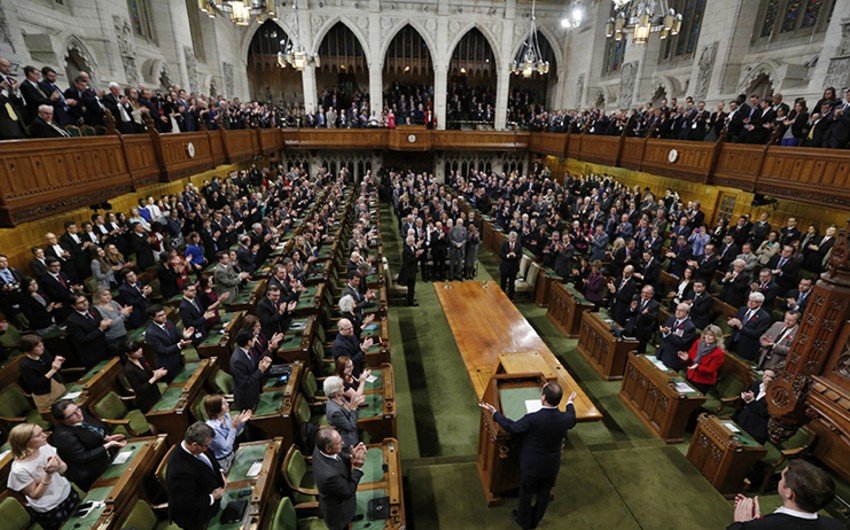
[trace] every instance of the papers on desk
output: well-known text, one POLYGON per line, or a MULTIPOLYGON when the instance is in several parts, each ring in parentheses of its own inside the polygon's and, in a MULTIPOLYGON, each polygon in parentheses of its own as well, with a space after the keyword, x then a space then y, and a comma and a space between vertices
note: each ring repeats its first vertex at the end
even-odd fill
POLYGON ((366 382, 370 384, 374 383, 377 379, 378 378, 374 375, 372 375, 370 374, 365 380, 366 382))
POLYGON ((290 329, 295 331, 304 330, 306 327, 306 322, 304 321, 293 321, 290 326, 290 329))
POLYGON ((527 413, 532 413, 536 412, 542 408, 542 402, 538 399, 534 399, 532 400, 525 400, 525 405, 527 413))
POLYGON ((6 458, 11 452, 11 450, 7 450, 1 453, 0 454, 0 460, 2 460, 6 458))
POLYGON ((257 460, 253 462, 253 463, 246 473, 246 476, 252 478, 258 476, 262 468, 262 460, 257 460))
POLYGON ((668 370, 666 366, 662 361, 653 356, 649 355, 644 355, 644 357, 652 363, 655 367, 663 372, 667 372, 668 370))
POLYGON ((740 430, 734 422, 727 420, 726 421, 722 421, 723 426, 732 432, 736 434, 741 432, 740 430))
POLYGON ((66 393, 63 399, 74 400, 78 398, 82 393, 82 391, 76 391, 72 392, 66 393))
POLYGON ((363 328, 363 331, 374 331, 378 329, 378 324, 376 323, 372 323, 367 326, 363 328))
POLYGON ((113 465, 121 465, 127 462, 133 454, 132 450, 126 451, 121 452, 116 456, 112 462, 113 465))
POLYGON ((693 389, 687 383, 683 382, 676 382, 675 385, 675 390, 679 393, 689 393, 693 392, 693 389))

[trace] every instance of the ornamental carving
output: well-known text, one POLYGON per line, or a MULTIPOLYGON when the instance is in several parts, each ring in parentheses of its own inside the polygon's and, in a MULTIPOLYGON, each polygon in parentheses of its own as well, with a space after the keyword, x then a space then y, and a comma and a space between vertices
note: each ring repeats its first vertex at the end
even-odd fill
POLYGON ((622 109, 631 108, 633 100, 638 62, 634 61, 632 62, 626 63, 622 66, 619 91, 619 95, 617 103, 618 107, 622 109))
POLYGON ((701 99, 706 97, 708 90, 711 76, 718 47, 718 42, 715 41, 705 46, 704 46, 700 54, 699 63, 699 68, 693 96, 696 99, 701 99))
POLYGON ((113 16, 113 22, 120 56, 127 83, 131 85, 138 85, 140 81, 137 66, 135 60, 136 55, 134 45, 133 34, 128 22, 119 16, 113 16))
POLYGON ((842 29, 841 40, 837 50, 837 56, 850 55, 850 23, 842 24, 842 29))
POLYGON ((189 46, 184 46, 183 50, 186 64, 187 74, 190 90, 192 92, 198 93, 200 91, 199 86, 197 68, 197 63, 193 48, 189 46))
POLYGON ((580 74, 577 78, 576 86, 575 107, 578 108, 582 107, 583 96, 585 84, 585 74, 580 74))
POLYGON ((381 19, 381 27, 382 33, 387 34, 390 30, 396 26, 400 19, 399 17, 383 16, 381 19))
POLYGON ((233 65, 229 63, 225 62, 222 65, 223 71, 225 94, 227 98, 233 97, 234 89, 234 72, 233 65))
POLYGON ((368 29, 369 21, 367 17, 365 16, 358 16, 354 18, 354 22, 357 27, 364 31, 368 29))

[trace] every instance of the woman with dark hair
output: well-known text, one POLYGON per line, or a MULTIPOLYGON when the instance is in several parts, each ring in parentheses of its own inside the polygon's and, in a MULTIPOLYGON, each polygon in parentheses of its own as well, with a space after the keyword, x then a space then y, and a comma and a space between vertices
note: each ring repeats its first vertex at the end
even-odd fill
POLYGON ((41 337, 34 335, 23 335, 20 340, 20 349, 24 353, 19 365, 19 382, 24 391, 31 394, 34 402, 39 409, 49 408, 52 403, 66 392, 59 373, 65 360, 62 356, 55 356, 46 351, 41 337))
POLYGON ((136 395, 136 404, 141 411, 146 413, 155 404, 159 401, 161 394, 157 382, 165 377, 168 373, 166 368, 152 369, 144 356, 142 344, 138 342, 131 342, 123 348, 126 355, 126 360, 124 366, 124 374, 131 387, 136 395))
POLYGON ((23 294, 20 299, 21 311, 26 318, 31 329, 35 330, 38 335, 43 336, 59 329, 55 321, 58 316, 62 315, 63 302, 48 302, 46 298, 39 292, 39 286, 37 280, 33 278, 23 278, 21 284, 23 287, 23 294))
POLYGON ((342 379, 343 383, 343 393, 345 397, 349 402, 354 401, 355 397, 363 395, 367 378, 371 375, 371 370, 367 368, 363 372, 358 378, 353 375, 354 363, 349 357, 343 355, 337 359, 334 374, 342 379))
POLYGON ((215 434, 209 448, 215 457, 223 471, 227 472, 232 464, 234 458, 236 437, 244 430, 246 423, 252 418, 252 412, 249 408, 231 417, 228 402, 222 395, 209 395, 204 398, 203 405, 207 417, 206 424, 212 428, 215 434))
POLYGON ((194 271, 198 276, 206 268, 207 262, 199 233, 193 231, 188 235, 186 248, 184 254, 192 271, 194 271))

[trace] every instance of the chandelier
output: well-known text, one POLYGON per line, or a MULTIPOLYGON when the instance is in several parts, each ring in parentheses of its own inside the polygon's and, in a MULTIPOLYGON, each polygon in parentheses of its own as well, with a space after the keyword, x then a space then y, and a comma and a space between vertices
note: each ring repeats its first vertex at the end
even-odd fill
MULTIPOLYGON (((289 66, 299 71, 303 71, 305 67, 309 66, 319 68, 321 62, 318 54, 311 54, 307 53, 299 38, 298 14, 295 15, 294 20, 293 36, 286 35, 286 37, 280 41, 280 50, 277 57, 278 61, 278 65, 282 68, 289 66)), ((296 9, 295 2, 292 9, 296 9)))
POLYGON ((616 16, 608 21, 606 25, 606 36, 619 41, 624 39, 627 32, 632 31, 634 44, 646 44, 651 33, 659 33, 659 39, 665 39, 671 35, 677 35, 681 29, 682 15, 677 13, 674 9, 669 7, 667 0, 613 0, 616 16))
POLYGON ((529 78, 536 72, 542 75, 547 74, 549 70, 549 62, 543 60, 543 56, 540 50, 537 34, 536 18, 535 14, 536 0, 532 0, 531 21, 529 30, 529 34, 525 42, 521 60, 519 62, 515 60, 510 63, 509 67, 510 73, 523 76, 525 78, 529 78))
POLYGON ((262 23, 265 18, 276 18, 276 12, 275 0, 198 0, 198 7, 203 13, 207 14, 210 18, 214 18, 218 15, 228 16, 232 22, 239 26, 248 26, 253 18, 259 23, 262 23))

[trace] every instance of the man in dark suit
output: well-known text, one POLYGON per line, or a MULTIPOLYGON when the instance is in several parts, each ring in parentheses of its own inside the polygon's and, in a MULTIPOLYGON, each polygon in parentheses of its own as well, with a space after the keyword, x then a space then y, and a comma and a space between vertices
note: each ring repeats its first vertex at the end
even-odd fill
POLYGON ((707 291, 705 282, 701 280, 695 280, 693 286, 693 292, 688 295, 684 301, 690 305, 690 310, 689 315, 691 320, 697 328, 704 329, 711 321, 712 301, 712 297, 707 291))
POLYGON ((374 343, 373 339, 368 337, 358 344, 357 338, 354 333, 354 328, 352 323, 349 319, 341 318, 338 323, 338 328, 339 332, 334 340, 332 347, 332 355, 335 361, 341 356, 345 356, 352 360, 354 367, 353 372, 355 377, 359 377, 365 366, 365 353, 374 343))
POLYGON ((197 347, 209 333, 207 322, 213 320, 217 315, 216 310, 207 310, 203 303, 197 296, 197 284, 189 282, 183 285, 183 297, 179 306, 179 314, 184 327, 185 328, 193 327, 195 331, 191 338, 194 346, 197 347))
POLYGON ((764 302, 768 307, 772 307, 779 294, 780 288, 778 284, 774 281, 771 269, 765 268, 760 270, 758 280, 753 282, 750 287, 751 292, 760 292, 764 297, 764 302))
POLYGON ((625 325, 628 315, 630 305, 637 292, 637 284, 632 277, 634 269, 632 265, 628 265, 624 268, 622 276, 615 282, 609 282, 607 286, 612 295, 611 300, 611 314, 614 321, 621 325, 625 325))
POLYGON ((48 303, 62 304, 60 308, 56 311, 55 316, 58 323, 64 322, 72 311, 72 306, 76 293, 82 290, 80 286, 74 285, 70 279, 65 273, 61 271, 61 264, 59 260, 55 258, 49 258, 46 260, 47 266, 47 273, 38 279, 39 288, 43 293, 48 303))
POLYGON ((408 306, 417 306, 418 304, 414 299, 415 294, 416 272, 417 260, 419 260, 424 253, 424 249, 417 248, 415 237, 411 235, 406 237, 402 255, 402 265, 399 273, 398 284, 407 286, 407 302, 408 306))
POLYGON ((642 254, 643 262, 639 272, 636 272, 632 275, 643 285, 649 285, 653 286, 657 285, 660 277, 661 269, 661 263, 649 249, 645 249, 642 254))
POLYGON ((722 301, 734 307, 739 307, 745 304, 748 295, 750 291, 750 276, 744 269, 746 263, 742 260, 737 259, 732 262, 732 269, 724 275, 721 281, 722 287, 718 297, 722 301))
POLYGON ((73 86, 69 88, 65 91, 64 96, 70 107, 70 114, 75 125, 80 125, 85 124, 93 127, 104 124, 104 112, 101 104, 95 92, 89 85, 89 80, 87 74, 80 73, 73 81, 73 86), (70 105, 71 100, 75 101, 75 105, 70 105))
POLYGON ((740 252, 740 246, 736 243, 732 234, 727 234, 725 237, 718 256, 719 264, 717 270, 724 272, 728 271, 731 264, 740 252))
POLYGON ((364 293, 360 290, 361 280, 361 276, 356 269, 347 271, 347 284, 341 296, 351 296, 355 302, 355 314, 362 319, 365 308, 370 306, 375 295, 374 291, 369 290, 364 293))
POLYGON ((154 266, 155 262, 152 248, 148 240, 148 236, 140 222, 134 222, 131 227, 131 233, 127 236, 128 246, 131 252, 135 254, 136 262, 139 270, 143 271, 148 268, 154 266))
POLYGON ((700 258, 688 261, 688 265, 693 269, 695 278, 702 279, 705 283, 707 288, 709 288, 713 279, 714 273, 717 269, 720 263, 714 249, 714 245, 710 243, 706 245, 704 255, 700 258))
POLYGON ((272 363, 272 357, 264 356, 255 363, 249 350, 255 339, 251 329, 243 329, 237 335, 235 340, 236 346, 230 358, 230 363, 233 382, 234 407, 238 410, 252 410, 256 408, 259 402, 262 386, 268 376, 268 369, 272 363))
POLYGON ((643 285, 639 298, 631 301, 630 303, 627 322, 624 327, 624 334, 628 336, 633 336, 637 338, 639 342, 637 350, 638 353, 645 353, 647 345, 656 329, 656 322, 660 305, 658 302, 653 299, 655 293, 652 285, 643 285))
POLYGON ((350 449, 350 457, 345 454, 342 436, 332 426, 322 426, 316 434, 312 463, 312 471, 319 494, 319 505, 323 521, 329 530, 343 530, 348 528, 356 513, 356 493, 358 484, 362 477, 367 449, 363 442, 350 449))
POLYGON ((38 115, 40 105, 52 106, 53 102, 50 95, 45 94, 39 84, 40 76, 38 69, 30 65, 28 65, 23 68, 25 79, 20 85, 20 92, 24 99, 26 106, 26 110, 29 117, 30 121, 38 115))
POLYGON ((544 385, 541 394, 541 410, 527 414, 517 421, 506 418, 489 403, 481 403, 480 407, 493 414, 493 420, 510 433, 524 435, 520 457, 520 468, 521 476, 518 509, 513 512, 514 520, 524 529, 536 528, 542 519, 548 506, 551 490, 554 486, 560 466, 564 440, 568 432, 576 423, 576 415, 573 403, 577 393, 572 393, 568 399, 565 412, 559 412, 558 407, 563 397, 563 390, 556 382, 550 381, 544 385), (532 508, 532 499, 536 494, 537 500, 532 508))
POLYGON ((148 304, 148 299, 152 292, 151 286, 142 284, 138 282, 136 273, 131 269, 127 269, 123 271, 124 278, 124 282, 119 288, 118 299, 121 304, 127 306, 132 306, 133 310, 129 317, 125 320, 125 326, 129 329, 135 329, 141 327, 145 322, 147 315, 148 304))
POLYGON ((288 304, 281 301, 281 291, 279 285, 270 285, 266 291, 266 295, 257 303, 256 312, 261 324, 261 333, 266 340, 271 340, 274 335, 278 333, 285 333, 291 324, 292 319, 291 315, 298 302, 294 300, 289 302, 288 304))
POLYGON ((835 494, 835 485, 833 479, 822 470, 802 459, 795 459, 790 461, 783 471, 777 488, 782 506, 772 513, 762 516, 757 498, 748 498, 740 494, 735 498, 734 521, 726 530, 841 530, 845 526, 835 520, 817 513, 833 501, 835 494))
POLYGON ((519 271, 519 267, 522 254, 522 246, 517 240, 517 236, 516 232, 509 232, 508 240, 503 243, 500 252, 500 287, 508 296, 512 301, 514 296, 516 277, 519 271))
POLYGON ((46 105, 39 106, 37 115, 27 129, 29 136, 33 138, 49 138, 70 137, 69 133, 57 125, 53 120, 53 115, 54 111, 52 106, 46 105))
POLYGON ((104 335, 106 331, 112 324, 112 320, 103 318, 99 311, 90 309, 88 299, 83 295, 76 295, 74 299, 73 310, 66 320, 68 332, 70 336, 72 345, 84 366, 90 368, 109 356, 109 349, 104 335))
POLYGON ((678 356, 678 352, 689 350, 696 337, 696 327, 689 317, 690 305, 684 302, 676 305, 675 314, 669 317, 660 328, 661 336, 661 345, 656 352, 656 357, 672 370, 678 371, 684 368, 684 364, 678 356))
POLYGON ((796 259, 794 248, 790 245, 784 245, 779 255, 773 256, 768 263, 767 268, 771 270, 774 278, 779 287, 779 294, 781 295, 786 293, 795 287, 801 266, 801 260, 796 259))
POLYGON ((145 343, 150 346, 156 357, 157 368, 163 368, 167 369, 167 375, 163 378, 163 382, 170 383, 181 371, 184 365, 183 357, 181 351, 185 347, 191 344, 191 338, 195 331, 191 327, 184 330, 182 336, 173 324, 168 319, 165 311, 160 305, 153 305, 147 310, 151 320, 145 331, 145 343))
POLYGON ((732 330, 727 344, 730 351, 734 351, 743 358, 753 361, 759 357, 760 345, 759 340, 762 334, 767 331, 771 324, 770 314, 762 308, 765 296, 760 293, 754 292, 749 295, 747 306, 740 308, 736 316, 729 319, 728 323, 732 330))
POLYGON ((106 425, 91 416, 69 399, 62 399, 52 404, 51 413, 55 423, 51 443, 68 466, 65 476, 86 492, 110 464, 115 452, 127 444, 122 434, 110 435, 106 425))
POLYGON ((782 308, 787 311, 792 310, 802 314, 804 312, 811 297, 813 282, 811 278, 801 278, 797 289, 793 289, 784 295, 785 301, 782 308))
POLYGON ((63 127, 71 123, 71 119, 68 114, 69 107, 60 88, 56 84, 57 76, 55 70, 48 66, 44 66, 41 71, 43 79, 38 83, 43 92, 50 97, 54 110, 54 120, 58 126, 63 127), (53 94, 57 94, 54 99, 53 94))
POLYGON ((184 530, 202 530, 220 510, 220 500, 225 492, 226 479, 215 457, 209 449, 214 437, 214 429, 200 421, 193 424, 188 428, 180 445, 173 450, 167 464, 166 479, 169 513, 172 521, 184 530))
POLYGON ((255 273, 257 266, 257 253, 252 249, 251 238, 246 235, 242 235, 239 240, 239 245, 236 251, 238 265, 241 271, 251 274, 255 273))

